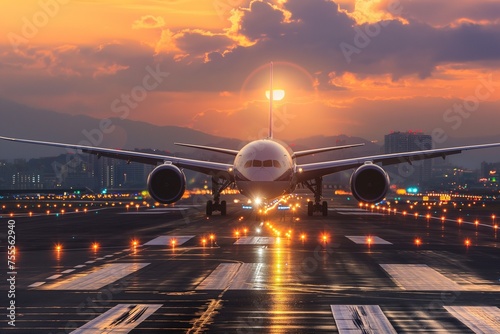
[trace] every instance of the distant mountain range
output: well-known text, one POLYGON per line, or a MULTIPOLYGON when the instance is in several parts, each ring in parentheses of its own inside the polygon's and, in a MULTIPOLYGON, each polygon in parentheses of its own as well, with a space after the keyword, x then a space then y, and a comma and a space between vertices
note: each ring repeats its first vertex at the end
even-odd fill
MULTIPOLYGON (((237 149, 242 147, 246 143, 236 139, 226 138, 215 136, 191 129, 173 126, 159 126, 148 123, 117 118, 110 118, 109 124, 102 124, 101 120, 83 115, 69 115, 48 110, 35 108, 0 99, 0 135, 21 138, 70 143, 92 144, 105 147, 129 149, 156 149, 174 154, 193 156, 204 159, 228 161, 232 159, 226 155, 218 155, 213 153, 176 146, 174 142, 192 143, 237 149)), ((297 139, 286 143, 295 151, 312 148, 359 143, 366 143, 363 147, 340 151, 324 153, 301 160, 305 162, 347 158, 351 157, 378 154, 382 153, 382 147, 365 139, 343 135, 336 136, 317 136, 297 139)), ((46 147, 37 145, 19 144, 0 141, 0 160, 10 160, 18 158, 32 158, 57 155, 64 151, 62 149, 46 147)), ((468 168, 478 168, 480 161, 496 162, 500 161, 500 148, 470 152, 451 158, 452 162, 468 168)), ((500 135, 493 137, 461 138, 450 138, 439 147, 477 144, 493 142, 500 142, 500 135)))

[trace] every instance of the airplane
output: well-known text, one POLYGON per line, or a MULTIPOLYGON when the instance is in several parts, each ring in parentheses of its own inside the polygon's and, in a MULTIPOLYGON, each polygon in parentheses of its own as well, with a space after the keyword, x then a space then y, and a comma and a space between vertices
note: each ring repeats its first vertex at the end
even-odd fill
POLYGON ((240 193, 259 205, 283 195, 291 194, 299 186, 304 186, 314 193, 314 201, 308 201, 307 215, 311 216, 317 211, 324 216, 328 216, 328 205, 326 201, 321 202, 322 196, 322 180, 325 175, 351 169, 355 169, 350 178, 350 185, 353 196, 360 202, 369 203, 377 203, 384 199, 390 187, 389 175, 381 166, 421 160, 457 154, 469 150, 499 147, 500 143, 496 143, 386 154, 301 164, 297 163, 297 158, 329 151, 352 148, 364 145, 364 143, 312 149, 294 152, 285 144, 273 138, 273 66, 271 62, 270 66, 269 117, 269 130, 267 138, 251 141, 239 150, 182 143, 175 143, 176 145, 221 153, 234 157, 234 163, 222 163, 123 150, 7 137, 0 136, 0 140, 59 147, 77 150, 100 157, 107 157, 156 166, 147 179, 148 191, 152 198, 161 204, 171 204, 181 200, 186 188, 186 180, 183 168, 211 176, 213 200, 206 201, 206 215, 211 216, 214 211, 226 216, 226 201, 220 199, 222 191, 230 187, 235 187, 240 193))

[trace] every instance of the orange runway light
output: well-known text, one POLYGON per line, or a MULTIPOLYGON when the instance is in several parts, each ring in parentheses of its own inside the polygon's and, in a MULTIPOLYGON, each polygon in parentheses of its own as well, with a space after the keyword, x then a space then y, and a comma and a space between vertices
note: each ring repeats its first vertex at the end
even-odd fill
POLYGON ((369 235, 366 239, 366 242, 370 247, 373 241, 372 237, 370 236, 369 235))
POLYGON ((466 239, 465 242, 466 247, 469 247, 471 245, 471 241, 468 239, 466 239))
POLYGON ((306 237, 306 235, 305 234, 301 234, 300 238, 301 238, 302 241, 305 241, 306 237))
POLYGON ((171 246, 174 247, 176 246, 177 240, 175 239, 171 239, 170 242, 171 246))
POLYGON ((415 242, 415 244, 417 247, 421 245, 422 241, 420 238, 416 238, 414 242, 415 242))
POLYGON ((206 246, 206 242, 207 242, 206 238, 204 238, 200 241, 202 241, 202 246, 205 247, 206 246))
POLYGON ((96 251, 98 250, 99 246, 99 244, 97 243, 93 243, 92 246, 93 250, 96 251))
POLYGON ((62 250, 62 246, 59 244, 57 244, 55 248, 57 252, 60 252, 62 250))
POLYGON ((474 223, 476 227, 479 226, 479 220, 475 220, 474 223))

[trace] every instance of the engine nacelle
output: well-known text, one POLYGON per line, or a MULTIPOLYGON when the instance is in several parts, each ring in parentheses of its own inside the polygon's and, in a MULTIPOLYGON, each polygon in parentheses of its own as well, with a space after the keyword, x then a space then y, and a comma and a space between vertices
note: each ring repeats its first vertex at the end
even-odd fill
POLYGON ((149 174, 147 182, 149 194, 157 201, 164 204, 170 204, 176 202, 181 199, 185 191, 186 183, 185 174, 177 167, 171 164, 165 164, 157 167, 149 174))
POLYGON ((367 163, 358 168, 351 176, 350 182, 352 194, 358 201, 370 203, 376 203, 382 200, 388 192, 390 184, 389 176, 384 170, 383 168, 375 164, 367 163))

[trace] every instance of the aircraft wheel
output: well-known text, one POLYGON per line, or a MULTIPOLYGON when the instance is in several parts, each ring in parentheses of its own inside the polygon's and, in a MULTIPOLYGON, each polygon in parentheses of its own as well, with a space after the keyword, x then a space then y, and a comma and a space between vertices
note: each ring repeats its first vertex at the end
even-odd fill
POLYGON ((322 215, 324 216, 328 216, 328 203, 325 201, 323 201, 322 204, 322 215))
POLYGON ((213 212, 213 203, 210 199, 208 202, 207 200, 206 207, 206 214, 207 216, 211 216, 213 212))
POLYGON ((308 216, 313 216, 314 206, 313 202, 312 201, 308 201, 308 211, 307 209, 308 216))
POLYGON ((227 211, 226 210, 227 206, 227 202, 225 201, 221 201, 220 211, 222 216, 225 216, 227 211))

